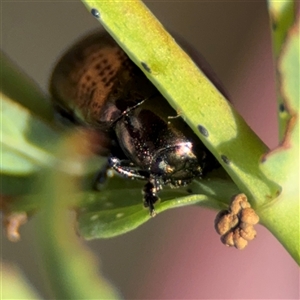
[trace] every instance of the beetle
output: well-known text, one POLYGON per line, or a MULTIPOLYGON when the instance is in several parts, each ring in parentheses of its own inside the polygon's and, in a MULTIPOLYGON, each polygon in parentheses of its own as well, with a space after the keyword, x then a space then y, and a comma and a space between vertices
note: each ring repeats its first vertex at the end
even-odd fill
MULTIPOLYGON (((96 32, 81 40, 65 53, 54 68, 50 81, 50 91, 55 108, 63 116, 77 124, 91 128, 106 136, 110 140, 108 162, 108 166, 123 176, 146 181, 143 190, 143 198, 144 206, 149 208, 150 215, 155 216, 154 204, 158 199, 158 192, 166 185, 173 187, 179 187, 188 184, 195 178, 201 178, 209 171, 219 166, 218 162, 194 133, 147 78, 138 66, 134 64, 126 54, 107 33, 96 32)), ((152 71, 148 67, 144 64, 145 71, 152 71)), ((102 176, 98 180, 103 180, 102 176)))

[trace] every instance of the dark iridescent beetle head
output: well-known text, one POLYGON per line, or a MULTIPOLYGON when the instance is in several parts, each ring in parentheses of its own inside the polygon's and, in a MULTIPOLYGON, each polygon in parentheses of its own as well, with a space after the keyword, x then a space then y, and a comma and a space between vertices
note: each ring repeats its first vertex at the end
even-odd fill
POLYGON ((158 174, 167 179, 184 180, 189 180, 196 177, 201 176, 201 168, 198 161, 197 157, 193 151, 193 146, 191 142, 180 142, 173 145, 157 150, 150 163, 151 167, 150 168, 151 172, 158 174))

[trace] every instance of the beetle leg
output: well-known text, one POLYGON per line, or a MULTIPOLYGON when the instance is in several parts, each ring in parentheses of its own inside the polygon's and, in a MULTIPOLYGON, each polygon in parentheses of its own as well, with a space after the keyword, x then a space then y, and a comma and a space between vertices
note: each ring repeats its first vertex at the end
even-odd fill
POLYGON ((121 114, 121 115, 114 120, 112 121, 111 126, 115 126, 113 125, 116 124, 119 120, 125 116, 127 116, 129 112, 134 110, 139 106, 145 102, 148 98, 145 99, 141 100, 141 101, 134 105, 128 108, 124 111, 121 114))
POLYGON ((106 163, 101 170, 97 173, 94 183, 93 188, 96 190, 101 190, 102 187, 105 182, 106 182, 107 178, 107 173, 110 168, 109 164, 107 163, 106 163))
POLYGON ((119 159, 115 157, 110 157, 108 160, 108 162, 109 166, 121 175, 125 177, 128 177, 132 179, 147 180, 148 178, 146 172, 143 172, 139 170, 137 170, 129 166, 126 166, 122 165, 122 161, 119 159))
POLYGON ((141 100, 134 105, 128 108, 124 111, 122 113, 117 119, 113 121, 113 125, 114 124, 118 121, 123 117, 127 115, 132 111, 133 111, 138 107, 143 104, 146 100, 153 98, 159 95, 159 93, 157 92, 148 97, 141 100))
POLYGON ((159 199, 157 195, 157 192, 162 189, 161 185, 158 179, 155 178, 151 178, 145 185, 143 189, 144 199, 144 207, 148 207, 149 208, 150 216, 153 217, 157 214, 156 213, 154 207, 154 203, 159 199))

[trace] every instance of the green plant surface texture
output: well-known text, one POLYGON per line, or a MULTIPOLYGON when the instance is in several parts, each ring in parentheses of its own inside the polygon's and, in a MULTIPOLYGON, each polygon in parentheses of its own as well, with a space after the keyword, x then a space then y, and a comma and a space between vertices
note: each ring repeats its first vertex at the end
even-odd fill
MULTIPOLYGON (((143 208, 142 202, 141 191, 143 184, 136 181, 130 181, 116 176, 108 181, 107 185, 99 196, 99 192, 87 192, 82 195, 81 206, 78 210, 79 232, 85 239, 108 238, 125 233, 138 227, 147 221, 151 219, 148 209, 143 208), (123 198, 126 194, 126 199, 123 198)), ((156 212, 160 213, 166 210, 178 207, 196 204, 217 210, 224 209, 228 206, 228 201, 233 194, 238 194, 239 190, 233 182, 228 182, 228 180, 214 178, 210 180, 195 181, 186 189, 175 189, 167 188, 162 191, 160 195, 162 200, 156 207, 156 212)))
MULTIPOLYGON (((300 66, 299 13, 292 26, 288 29, 286 38, 277 59, 277 71, 280 85, 279 89, 286 108, 290 117, 283 132, 285 132, 282 143, 275 149, 266 154, 261 165, 261 169, 269 179, 279 184, 282 189, 278 197, 268 205, 259 209, 259 214, 261 218, 261 222, 276 236, 300 265, 300 221, 299 216, 300 212, 299 169, 299 155, 300 151, 299 146, 299 123, 300 93, 299 89, 300 77, 300 66)), ((284 17, 279 14, 277 18, 284 17)))
POLYGON ((200 138, 210 151, 214 154, 241 191, 247 195, 252 205, 259 206, 275 198, 278 191, 278 186, 266 178, 259 168, 259 159, 268 149, 233 108, 229 103, 196 66, 188 56, 176 43, 140 0, 133 1, 83 1, 90 12, 97 10, 100 22, 115 39, 137 65, 141 68, 148 78, 152 81, 173 107, 183 118, 200 138), (199 126, 205 127, 207 136, 201 134, 199 126), (228 165, 223 161, 222 157, 228 158, 228 165))
MULTIPOLYGON (((102 276, 99 271, 99 266, 97 260, 93 255, 81 242, 76 234, 74 229, 75 221, 75 215, 68 209, 77 205, 77 196, 79 189, 78 178, 70 173, 60 171, 54 166, 45 171, 37 184, 36 190, 40 193, 41 210, 38 216, 37 235, 42 257, 43 270, 45 270, 50 287, 53 294, 53 299, 119 299, 118 294, 102 276)), ((56 144, 56 155, 62 161, 72 161, 77 160, 79 168, 84 168, 84 157, 80 155, 79 147, 82 142, 80 135, 73 133, 56 144)))

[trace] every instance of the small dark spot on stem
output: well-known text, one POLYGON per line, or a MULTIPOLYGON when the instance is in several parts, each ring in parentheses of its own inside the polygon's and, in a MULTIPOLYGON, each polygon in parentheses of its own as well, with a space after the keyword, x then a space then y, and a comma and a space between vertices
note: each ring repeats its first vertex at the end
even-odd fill
POLYGON ((225 164, 229 165, 230 163, 230 161, 228 157, 224 155, 221 155, 221 158, 225 164))
POLYGON ((272 29, 275 31, 277 28, 277 22, 273 21, 272 24, 272 29))
POLYGON ((148 72, 151 73, 151 69, 150 68, 145 62, 141 62, 142 67, 148 72))
POLYGON ((282 102, 279 106, 279 110, 280 112, 284 112, 285 111, 285 107, 283 103, 282 102))
POLYGON ((98 10, 93 8, 92 10, 91 8, 91 14, 96 18, 100 18, 100 14, 98 10))
POLYGON ((202 135, 205 135, 203 136, 208 137, 209 135, 208 131, 207 130, 204 126, 200 125, 198 125, 198 129, 202 135))
POLYGON ((261 163, 265 163, 267 161, 267 157, 264 155, 263 157, 262 155, 261 162, 261 163))

